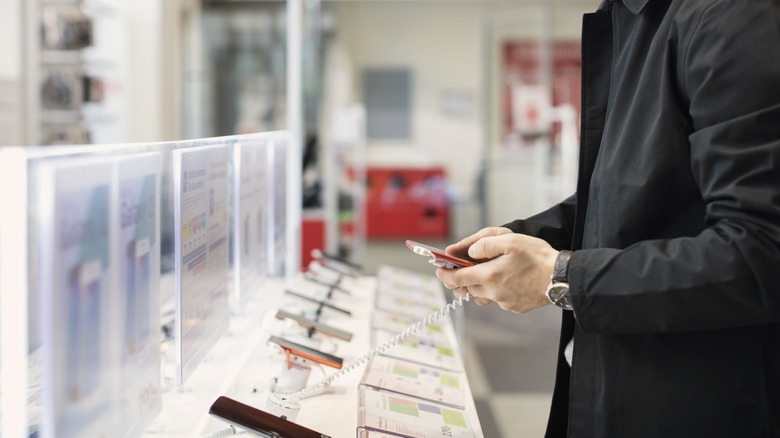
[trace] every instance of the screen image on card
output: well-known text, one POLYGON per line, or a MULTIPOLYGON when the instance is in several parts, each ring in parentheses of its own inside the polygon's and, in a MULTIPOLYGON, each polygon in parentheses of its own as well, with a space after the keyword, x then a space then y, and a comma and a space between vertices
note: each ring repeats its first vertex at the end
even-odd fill
POLYGON ((68 348, 68 398, 74 402, 87 398, 94 392, 97 386, 97 370, 101 366, 99 350, 99 322, 100 316, 101 264, 97 259, 77 266, 71 271, 71 295, 69 299, 69 312, 70 348, 68 348))
POLYGON ((125 262, 126 266, 125 281, 125 345, 126 353, 130 355, 137 351, 137 342, 136 335, 137 331, 136 324, 137 323, 136 316, 136 300, 135 296, 136 292, 136 262, 135 257, 137 241, 133 240, 127 246, 127 252, 125 262))
POLYGON ((149 295, 150 277, 150 254, 149 250, 150 242, 148 238, 144 238, 131 241, 128 246, 126 265, 127 269, 126 275, 125 330, 125 345, 127 354, 132 355, 143 349, 149 339, 150 331, 150 300, 149 295))
POLYGON ((136 267, 135 272, 137 276, 135 283, 136 288, 135 292, 136 302, 136 319, 138 350, 143 350, 149 341, 150 337, 150 321, 151 317, 150 310, 150 242, 148 238, 138 239, 136 246, 135 263, 136 267))

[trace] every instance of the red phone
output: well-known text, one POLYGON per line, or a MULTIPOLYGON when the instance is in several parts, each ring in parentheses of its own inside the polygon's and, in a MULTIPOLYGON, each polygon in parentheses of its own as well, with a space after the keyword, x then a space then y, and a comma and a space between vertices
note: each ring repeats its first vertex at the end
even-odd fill
POLYGON ((407 240, 405 245, 417 254, 431 258, 428 262, 438 267, 450 269, 473 266, 477 263, 472 260, 463 259, 446 253, 441 249, 410 240, 407 240))

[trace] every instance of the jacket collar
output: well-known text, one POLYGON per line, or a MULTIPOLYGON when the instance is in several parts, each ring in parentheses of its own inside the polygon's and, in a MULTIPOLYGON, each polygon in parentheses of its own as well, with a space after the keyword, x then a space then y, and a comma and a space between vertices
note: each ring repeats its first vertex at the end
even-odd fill
MULTIPOLYGON (((643 10, 649 2, 651 0, 621 0, 626 8, 635 15, 639 15, 643 10)), ((606 9, 606 5, 611 2, 620 0, 603 0, 599 9, 600 10, 606 9)))
POLYGON ((643 10, 650 0, 623 0, 625 7, 635 15, 639 15, 643 10))

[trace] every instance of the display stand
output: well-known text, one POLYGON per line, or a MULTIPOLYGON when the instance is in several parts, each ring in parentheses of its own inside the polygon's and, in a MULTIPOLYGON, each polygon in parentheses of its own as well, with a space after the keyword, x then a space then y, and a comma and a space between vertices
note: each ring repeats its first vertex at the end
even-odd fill
POLYGON ((442 422, 482 437, 449 312, 464 303, 447 303, 442 286, 435 276, 383 266, 374 278, 360 274, 360 267, 338 261, 320 250, 306 272, 292 272, 285 253, 295 242, 287 240, 292 225, 282 196, 267 196, 260 204, 267 207, 267 248, 276 252, 273 267, 253 289, 243 291, 234 312, 228 312, 229 290, 237 287, 234 267, 240 266, 244 251, 232 252, 237 259, 228 260, 229 235, 244 243, 242 221, 230 221, 236 196, 241 196, 240 176, 230 175, 229 150, 238 144, 271 138, 278 148, 267 162, 268 180, 283 188, 288 172, 271 175, 284 161, 285 132, 153 144, 114 145, 103 148, 69 147, 0 150, 0 166, 23 193, 1 196, 13 208, 0 211, 0 335, 3 339, 0 429, 6 436, 217 437, 237 430, 209 411, 222 395, 262 411, 277 406, 289 410, 289 420, 332 437, 355 436, 359 427, 377 429, 377 423, 365 419, 376 414, 358 403, 378 395, 367 391, 389 391, 393 400, 411 396, 419 406, 441 405, 442 422), (426 348, 430 355, 401 355, 411 344, 426 348), (409 391, 409 385, 427 384, 425 391, 409 391), (437 384, 447 391, 444 397, 435 396, 437 384), (385 375, 365 374, 368 367, 385 375), (401 375, 407 380, 393 380, 392 374, 401 375), (415 380, 414 373, 430 375, 415 380))

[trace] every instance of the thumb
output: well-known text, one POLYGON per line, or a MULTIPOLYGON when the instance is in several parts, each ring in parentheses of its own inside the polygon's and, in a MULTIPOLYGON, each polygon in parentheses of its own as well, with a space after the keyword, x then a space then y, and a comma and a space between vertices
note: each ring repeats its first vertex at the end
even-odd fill
POLYGON ((486 260, 495 258, 507 252, 507 243, 506 239, 499 236, 492 236, 483 238, 476 242, 469 248, 468 253, 469 257, 476 260, 486 260))
POLYGON ((504 234, 510 234, 513 232, 509 229, 504 227, 487 227, 480 230, 476 233, 462 239, 458 242, 448 246, 445 252, 456 254, 463 253, 467 253, 469 247, 479 240, 487 237, 503 235, 504 234))

